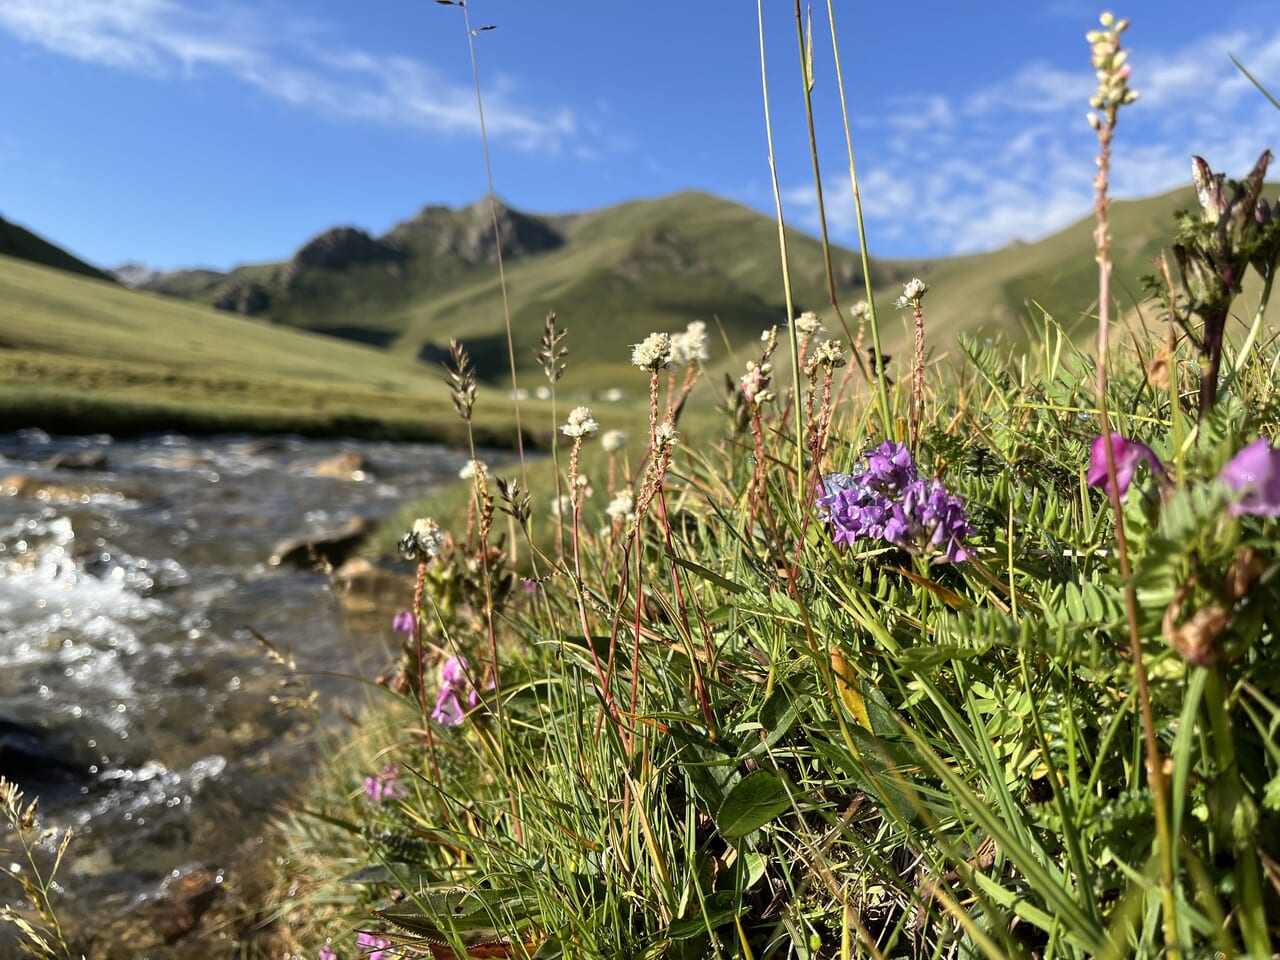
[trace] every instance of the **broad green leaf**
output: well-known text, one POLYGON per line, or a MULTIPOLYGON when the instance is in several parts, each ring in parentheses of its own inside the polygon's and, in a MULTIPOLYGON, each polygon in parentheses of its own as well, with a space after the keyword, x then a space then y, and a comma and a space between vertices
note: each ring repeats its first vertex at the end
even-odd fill
POLYGON ((727 838, 732 839, 744 836, 772 821, 777 816, 791 807, 791 801, 787 787, 780 774, 767 770, 757 770, 745 777, 735 785, 725 798, 715 818, 721 834, 727 838))
POLYGON ((706 934, 731 920, 739 914, 739 901, 733 890, 722 890, 707 896, 699 909, 695 904, 696 913, 673 921, 666 932, 670 940, 683 940, 706 934))

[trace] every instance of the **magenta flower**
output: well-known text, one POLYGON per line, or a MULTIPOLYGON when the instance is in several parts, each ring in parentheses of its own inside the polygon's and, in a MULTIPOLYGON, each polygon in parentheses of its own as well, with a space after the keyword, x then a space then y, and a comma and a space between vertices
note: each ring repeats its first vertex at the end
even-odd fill
POLYGON ((1249 515, 1273 517, 1280 516, 1280 450, 1273 449, 1266 437, 1260 437, 1239 451, 1234 458, 1223 467, 1218 477, 1222 483, 1240 496, 1229 508, 1233 515, 1249 515))
POLYGON ((414 634, 416 625, 413 613, 409 611, 401 611, 395 615, 393 622, 393 628, 395 632, 410 635, 414 634))
POLYGON ((370 800, 377 803, 381 803, 387 800, 396 800, 407 796, 408 791, 404 784, 399 783, 397 779, 400 773, 400 768, 395 763, 388 763, 378 775, 366 777, 364 784, 365 793, 370 800))
POLYGON ((326 945, 321 947, 317 954, 318 960, 338 960, 338 954, 330 946, 326 945))
MULTIPOLYGON (((1139 464, 1145 461, 1155 473, 1164 473, 1164 467, 1152 449, 1141 442, 1130 440, 1118 433, 1111 433, 1111 447, 1114 455, 1119 498, 1124 498, 1139 464)), ((1111 492, 1107 474, 1106 447, 1104 437, 1100 435, 1093 441, 1087 480, 1090 486, 1102 488, 1109 496, 1111 492)))
POLYGON ((362 931, 357 937, 357 944, 366 960, 392 960, 386 949, 392 946, 390 941, 381 937, 377 937, 362 931), (366 954, 362 952, 367 949, 372 951, 366 954))
POLYGON ((448 659, 443 666, 441 676, 441 685, 438 693, 436 706, 431 715, 432 719, 446 726, 459 726, 464 720, 467 709, 475 708, 479 703, 479 695, 468 675, 468 666, 464 657, 456 656, 448 659))

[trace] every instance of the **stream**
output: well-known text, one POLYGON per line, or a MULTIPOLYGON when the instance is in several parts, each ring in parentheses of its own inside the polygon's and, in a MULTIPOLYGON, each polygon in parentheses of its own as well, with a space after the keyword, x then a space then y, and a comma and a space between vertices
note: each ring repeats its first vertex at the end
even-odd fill
MULTIPOLYGON (((409 604, 410 594, 388 596, 353 610, 338 601, 332 579, 323 573, 268 565, 273 546, 285 538, 340 529, 355 516, 377 521, 456 476, 467 455, 436 445, 246 436, 199 437, 166 436, 114 441, 109 436, 52 438, 36 430, 0 435, 0 564, 0 759, 31 797, 39 794, 42 825, 76 832, 58 879, 56 903, 78 925, 107 930, 131 917, 138 942, 106 956, 205 956, 163 945, 175 933, 156 918, 156 907, 182 883, 217 887, 243 866, 314 764, 320 733, 366 701, 368 691, 349 675, 371 677, 390 661, 400 642, 391 629, 391 614, 409 604), (318 695, 319 723, 304 710, 280 711, 271 701, 283 676, 249 628, 294 655, 318 695)), ((0 930, 0 956, 15 956, 12 929, 0 930)), ((11 834, 2 848, 6 861, 17 866, 11 834)))

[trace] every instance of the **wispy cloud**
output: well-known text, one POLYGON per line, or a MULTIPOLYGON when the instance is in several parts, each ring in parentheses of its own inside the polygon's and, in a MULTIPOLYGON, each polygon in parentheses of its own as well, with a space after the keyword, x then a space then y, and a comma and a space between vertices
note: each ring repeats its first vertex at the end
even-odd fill
MULTIPOLYGON (((195 5, 172 0, 0 0, 0 28, 20 39, 60 55, 159 78, 190 77, 204 70, 227 74, 277 100, 330 116, 452 134, 478 134, 475 94, 469 85, 452 82, 423 60, 318 42, 315 31, 300 22, 283 28, 277 23, 269 24, 250 6, 220 3, 195 5)), ((499 82, 486 93, 486 121, 489 134, 523 149, 561 149, 573 141, 581 126, 578 116, 568 108, 541 109, 521 102, 509 81, 499 82)))
MULTIPOLYGON (((1002 246, 1016 239, 1039 239, 1089 213, 1096 139, 1083 120, 1094 81, 1090 70, 1067 71, 1041 63, 1019 65, 1001 82, 976 91, 919 95, 891 103, 892 113, 875 124, 892 132, 872 147, 859 188, 873 239, 911 237, 934 253, 963 253, 1002 246)), ((1177 49, 1154 51, 1133 47, 1134 82, 1143 98, 1125 113, 1116 147, 1112 192, 1121 197, 1147 196, 1189 183, 1189 155, 1197 152, 1230 175, 1242 175, 1265 147, 1280 147, 1273 139, 1280 117, 1230 61, 1231 53, 1262 79, 1280 76, 1280 27, 1268 31, 1207 34, 1177 49)), ((826 190, 828 224, 846 241, 854 238, 854 218, 848 183, 831 182, 826 190)), ((812 186, 797 186, 785 194, 793 209, 809 227, 816 223, 816 202, 812 186)))

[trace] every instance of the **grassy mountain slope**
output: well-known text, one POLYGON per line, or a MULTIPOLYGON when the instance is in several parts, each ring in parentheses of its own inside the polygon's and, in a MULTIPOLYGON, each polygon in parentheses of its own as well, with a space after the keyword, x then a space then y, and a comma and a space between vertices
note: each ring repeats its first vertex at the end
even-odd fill
MULTIPOLYGON (((706 193, 686 192, 573 215, 537 216, 498 206, 509 305, 518 365, 529 372, 545 314, 554 310, 570 333, 569 387, 590 388, 628 383, 626 345, 657 329, 676 330, 695 319, 718 322, 732 346, 749 346, 764 327, 785 318, 776 228, 770 217, 706 193)), ((290 261, 237 268, 229 274, 191 270, 158 278, 151 289, 255 313, 265 320, 359 341, 407 357, 437 355, 452 336, 467 342, 483 375, 498 383, 508 376, 507 342, 489 206, 485 201, 457 210, 432 205, 377 239, 346 227, 326 232, 305 245, 290 261)), ((1085 218, 1046 239, 982 254, 939 259, 872 262, 886 350, 900 356, 910 337, 904 317, 892 307, 902 280, 919 274, 932 284, 925 319, 934 351, 948 349, 958 331, 1002 333, 1019 342, 1041 306, 1073 332, 1083 331, 1097 314, 1092 218, 1085 218)), ((1153 271, 1151 261, 1173 238, 1175 211, 1195 206, 1190 188, 1147 199, 1116 202, 1112 209, 1114 288, 1122 314, 1135 315, 1143 292, 1138 278, 1153 271)), ((825 315, 833 335, 842 332, 829 304, 820 243, 797 230, 788 232, 788 247, 796 310, 814 309, 825 315)), ((862 295, 861 273, 856 253, 837 247, 832 256, 838 291, 846 308, 862 295)))
MULTIPOLYGON (((1038 242, 1010 246, 993 252, 929 261, 891 261, 887 266, 901 274, 917 274, 927 279, 932 287, 925 303, 928 338, 939 350, 949 345, 960 331, 1004 334, 1016 342, 1023 340, 1023 325, 1032 320, 1038 325, 1042 306, 1072 333, 1085 334, 1095 329, 1097 312, 1097 268, 1094 258, 1093 220, 1090 216, 1038 242)), ((1157 272, 1152 261, 1165 249, 1176 285, 1180 279, 1170 247, 1176 228, 1173 215, 1179 210, 1197 209, 1194 191, 1189 187, 1146 199, 1114 202, 1111 207, 1113 294, 1121 315, 1132 321, 1144 318, 1151 327, 1164 322, 1153 304, 1143 302, 1142 276, 1157 272)), ((1236 310, 1254 310, 1261 284, 1251 270, 1236 310)), ((883 289, 877 303, 893 321, 895 339, 901 339, 901 321, 891 305, 899 290, 883 289)), ((1280 307, 1273 306, 1267 316, 1280 319, 1280 307)), ((1278 186, 1270 185, 1266 194, 1274 195, 1278 186)))
POLYGON ((0 255, 23 260, 80 275, 103 280, 111 279, 105 272, 83 261, 32 232, 0 217, 0 255))
POLYGON ((312 432, 338 431, 381 432, 404 436, 456 436, 456 418, 439 375, 407 359, 329 338, 283 328, 0 255, 0 407, 12 425, 80 423, 76 429, 102 429, 117 432, 181 425, 188 429, 245 428, 256 426, 312 432))
MULTIPOLYGON (((693 320, 719 321, 732 343, 757 339, 761 328, 785 318, 776 230, 771 220, 744 207, 703 193, 688 192, 571 216, 537 217, 501 207, 504 259, 517 360, 528 371, 546 313, 556 311, 572 335, 568 345, 580 362, 570 365, 569 385, 581 387, 613 385, 627 364, 626 346, 654 330, 678 330, 693 320)), ((411 357, 442 348, 452 336, 467 341, 484 376, 501 381, 508 367, 505 325, 488 204, 483 202, 459 211, 432 206, 379 239, 348 237, 351 260, 318 263, 313 246, 338 245, 334 230, 310 242, 288 263, 236 269, 212 289, 206 276, 189 272, 160 278, 150 289, 213 301, 257 283, 269 301, 259 315, 276 323, 343 336, 411 357)), ((822 309, 828 300, 820 243, 793 230, 788 237, 797 309, 822 309)), ((837 249, 833 263, 841 296, 854 298, 861 287, 860 268, 855 254, 837 249)), ((872 275, 887 282, 884 271, 872 275)))
MULTIPOLYGON (((461 210, 430 206, 377 239, 352 228, 334 228, 308 242, 289 261, 240 267, 228 274, 205 270, 160 275, 148 286, 169 296, 145 294, 0 256, 0 349, 4 395, 96 396, 100 399, 320 420, 365 412, 410 422, 437 417, 450 422, 436 369, 414 361, 436 359, 452 336, 465 341, 482 373, 498 387, 508 382, 507 344, 490 211, 484 202, 461 210), (249 318, 207 306, 214 303, 259 315, 249 318)), ((719 325, 731 346, 754 351, 760 330, 785 318, 775 224, 767 216, 707 194, 688 192, 574 215, 530 216, 501 205, 499 218, 515 349, 523 387, 543 382, 532 355, 546 314, 556 310, 571 353, 565 397, 616 385, 635 396, 644 390, 629 362, 629 346, 654 329, 677 330, 695 318, 719 325)), ((903 279, 919 274, 932 284, 926 303, 926 342, 935 356, 949 352, 958 331, 984 332, 1021 342, 1040 305, 1075 333, 1092 330, 1096 291, 1091 219, 1039 241, 961 258, 873 263, 885 349, 906 364, 909 318, 892 306, 903 279)), ((1114 287, 1122 316, 1138 316, 1139 278, 1174 234, 1174 211, 1194 205, 1190 189, 1112 205, 1114 287)), ((815 239, 792 230, 787 237, 796 308, 821 312, 834 336, 843 332, 829 307, 821 246, 815 239)), ((839 248, 832 253, 838 291, 846 308, 862 294, 857 255, 839 248)), ((63 266, 73 259, 45 242, 37 249, 45 259, 63 266)), ((1257 301, 1257 283, 1250 279, 1239 309, 1250 312, 1257 301)), ((740 364, 716 343, 711 363, 740 364)), ((1164 323, 1147 305, 1141 314, 1152 324, 1164 323)), ((5 237, 33 238, 10 228, 5 237)))

